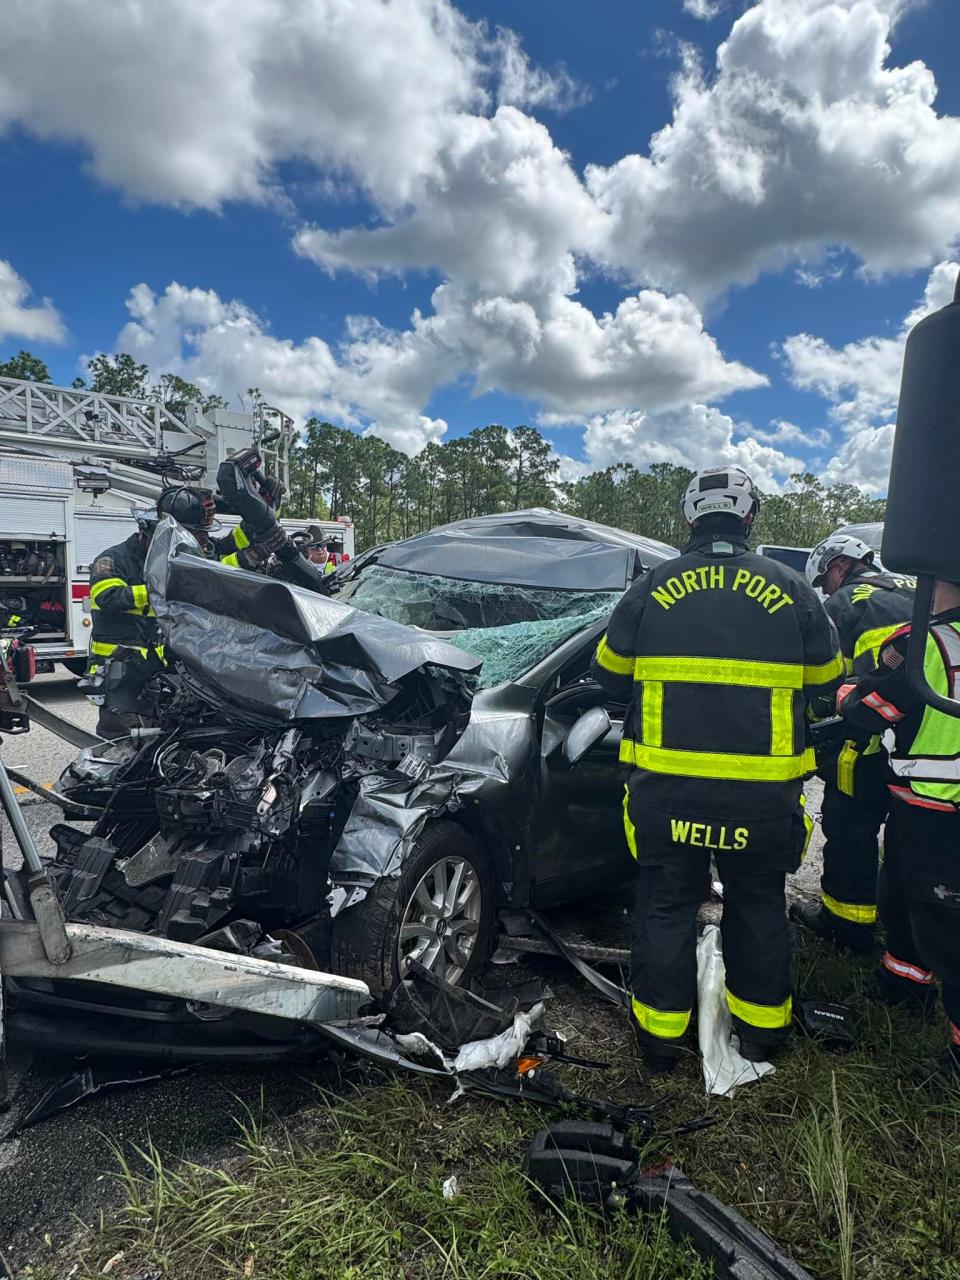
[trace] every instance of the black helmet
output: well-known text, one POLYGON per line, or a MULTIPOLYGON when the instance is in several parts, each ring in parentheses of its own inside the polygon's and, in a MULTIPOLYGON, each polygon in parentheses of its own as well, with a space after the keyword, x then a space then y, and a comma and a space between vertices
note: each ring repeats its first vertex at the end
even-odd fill
POLYGON ((189 487, 179 487, 165 490, 158 499, 157 508, 159 515, 169 515, 183 527, 195 533, 207 534, 221 526, 215 521, 215 505, 212 490, 189 487))

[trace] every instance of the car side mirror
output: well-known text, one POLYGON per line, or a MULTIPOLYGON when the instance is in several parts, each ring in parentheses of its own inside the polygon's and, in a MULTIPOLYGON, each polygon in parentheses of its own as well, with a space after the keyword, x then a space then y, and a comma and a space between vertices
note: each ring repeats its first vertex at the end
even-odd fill
POLYGON ((611 720, 606 710, 602 707, 594 707, 587 711, 576 720, 565 737, 563 745, 563 755, 568 765, 575 765, 593 747, 603 739, 611 728, 611 720))

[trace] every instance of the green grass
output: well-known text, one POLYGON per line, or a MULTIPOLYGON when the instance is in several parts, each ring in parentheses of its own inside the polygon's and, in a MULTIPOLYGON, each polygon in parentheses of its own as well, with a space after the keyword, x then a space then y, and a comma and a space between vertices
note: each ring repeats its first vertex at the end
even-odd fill
MULTIPOLYGON (((448 1091, 412 1078, 383 1081, 336 1096, 318 1093, 317 1104, 280 1128, 244 1114, 236 1153, 217 1169, 168 1161, 156 1150, 119 1154, 124 1208, 94 1235, 77 1276, 92 1277, 120 1249, 125 1257, 110 1273, 121 1280, 155 1270, 171 1280, 211 1280, 249 1276, 279 1280, 487 1280, 494 1277, 539 1280, 698 1280, 711 1274, 687 1247, 671 1242, 658 1218, 607 1221, 573 1205, 560 1214, 540 1200, 520 1172, 525 1142, 548 1118, 528 1108, 471 1097, 448 1106, 448 1091), (441 1182, 456 1172, 463 1193, 453 1201, 443 1200, 441 1182)), ((867 997, 869 963, 837 959, 809 941, 797 957, 803 988, 853 1003, 861 1020, 863 1044, 851 1055, 831 1054, 799 1039, 773 1076, 730 1099, 706 1101, 694 1055, 680 1073, 664 1122, 712 1111, 722 1123, 698 1134, 651 1142, 644 1153, 651 1161, 673 1156, 700 1187, 717 1194, 770 1234, 819 1280, 960 1280, 960 1095, 921 1092, 909 1081, 910 1068, 941 1051, 945 1031, 873 1002, 867 997)), ((635 1099, 650 1097, 624 1027, 615 1071, 578 1078, 579 1086, 635 1099)), ((560 1020, 575 1024, 575 1010, 565 1006, 560 1020)))

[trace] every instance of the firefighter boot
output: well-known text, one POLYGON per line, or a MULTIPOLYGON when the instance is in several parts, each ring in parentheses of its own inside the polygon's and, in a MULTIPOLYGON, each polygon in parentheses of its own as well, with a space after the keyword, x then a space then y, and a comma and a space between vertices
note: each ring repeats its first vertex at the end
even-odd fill
MULTIPOLYGON (((939 1002, 936 988, 932 984, 932 975, 916 966, 903 964, 901 968, 913 971, 908 974, 895 972, 889 965, 888 952, 882 964, 874 971, 873 978, 875 995, 885 1004, 901 1007, 915 1014, 925 1021, 935 1020, 939 1015, 939 1002)), ((893 961, 900 966, 901 962, 893 961)))
POLYGON ((820 903, 800 901, 792 903, 789 910, 790 918, 797 924, 820 937, 838 949, 860 954, 867 954, 873 949, 875 940, 875 926, 844 921, 834 916, 820 903))

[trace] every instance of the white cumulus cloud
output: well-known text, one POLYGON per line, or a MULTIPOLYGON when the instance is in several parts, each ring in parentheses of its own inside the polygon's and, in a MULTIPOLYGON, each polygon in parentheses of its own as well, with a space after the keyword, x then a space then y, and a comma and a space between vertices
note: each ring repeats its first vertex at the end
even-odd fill
POLYGON ((842 429, 843 437, 840 447, 829 461, 824 474, 827 480, 854 483, 875 492, 886 491, 905 339, 913 325, 925 315, 948 304, 952 300, 960 266, 956 261, 943 261, 930 272, 922 296, 893 337, 871 335, 836 348, 819 337, 805 333, 789 336, 779 349, 792 385, 818 394, 827 402, 830 419, 842 429))
POLYGON ((9 261, 0 259, 0 339, 15 337, 31 341, 60 342, 66 336, 60 315, 50 299, 32 300, 31 288, 17 273, 9 261))
POLYGON ((749 426, 739 424, 716 408, 700 404, 692 404, 676 410, 653 414, 617 412, 595 417, 588 422, 585 435, 585 450, 592 465, 597 469, 628 461, 642 470, 657 462, 666 462, 695 469, 726 464, 742 465, 761 489, 771 492, 782 490, 792 474, 805 469, 800 459, 757 440, 749 426))
POLYGON ((835 244, 849 246, 869 273, 904 271, 931 264, 951 250, 960 228, 960 120, 936 113, 936 80, 923 62, 891 66, 890 32, 905 0, 760 0, 739 17, 717 52, 715 73, 707 77, 688 56, 676 81, 673 119, 652 138, 648 154, 630 154, 608 167, 587 169, 588 188, 613 221, 605 249, 606 264, 640 280, 701 298, 797 260, 808 266, 835 244))

